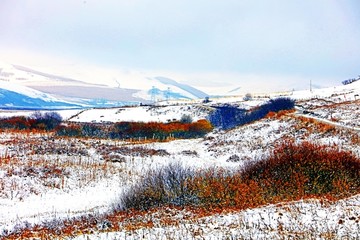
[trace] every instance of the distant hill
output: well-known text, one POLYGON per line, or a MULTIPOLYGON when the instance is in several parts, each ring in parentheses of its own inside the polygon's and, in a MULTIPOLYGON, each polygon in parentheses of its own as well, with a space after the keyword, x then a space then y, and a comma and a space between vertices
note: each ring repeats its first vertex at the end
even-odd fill
POLYGON ((53 97, 47 94, 22 86, 7 82, 0 82, 0 108, 3 109, 62 109, 79 108, 83 106, 77 104, 60 100, 53 97))
POLYGON ((165 77, 151 77, 141 74, 136 74, 136 79, 130 78, 128 79, 122 76, 122 80, 116 80, 116 87, 114 87, 115 80, 109 83, 109 79, 99 79, 98 83, 93 83, 93 81, 88 81, 87 76, 74 77, 70 76, 60 76, 56 74, 46 73, 46 71, 35 70, 28 67, 12 64, 0 63, 0 81, 10 84, 16 84, 40 91, 51 95, 57 98, 65 101, 76 102, 80 104, 91 105, 95 102, 96 104, 104 103, 108 106, 120 105, 132 103, 149 103, 153 101, 204 98, 207 94, 191 86, 180 83, 172 79, 165 77))
POLYGON ((155 79, 164 84, 170 86, 178 88, 182 90, 196 98, 204 98, 208 96, 209 95, 191 86, 185 84, 181 84, 177 82, 174 80, 164 77, 155 77, 155 79))

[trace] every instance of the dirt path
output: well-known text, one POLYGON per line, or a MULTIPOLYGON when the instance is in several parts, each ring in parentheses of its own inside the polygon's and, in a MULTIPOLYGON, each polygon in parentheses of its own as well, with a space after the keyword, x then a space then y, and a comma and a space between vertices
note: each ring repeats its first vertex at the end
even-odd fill
POLYGON ((318 121, 332 125, 338 127, 350 130, 359 131, 360 131, 360 128, 358 127, 353 127, 345 125, 341 123, 336 122, 326 119, 315 116, 309 115, 311 114, 306 114, 302 113, 299 111, 298 110, 295 114, 296 116, 300 116, 317 120, 318 121))

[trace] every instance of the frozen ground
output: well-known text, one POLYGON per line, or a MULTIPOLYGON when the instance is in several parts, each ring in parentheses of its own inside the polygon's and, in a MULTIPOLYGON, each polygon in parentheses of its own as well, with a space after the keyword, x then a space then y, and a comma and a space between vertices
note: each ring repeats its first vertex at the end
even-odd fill
MULTIPOLYGON (((121 193, 148 170, 176 161, 195 168, 222 167, 233 169, 240 167, 248 161, 258 160, 265 155, 281 140, 290 137, 317 141, 329 144, 335 143, 356 153, 360 153, 359 144, 353 144, 349 138, 358 133, 344 130, 334 135, 316 129, 315 125, 306 129, 301 127, 303 123, 295 117, 285 117, 281 119, 267 119, 225 132, 216 132, 208 135, 205 139, 179 140, 163 143, 152 143, 131 145, 125 142, 86 139, 60 139, 44 134, 1 133, 1 153, 3 157, 8 156, 12 159, 7 163, 3 160, 1 165, 0 178, 2 189, 0 201, 0 231, 6 232, 24 226, 56 219, 64 219, 85 214, 103 213, 111 210, 113 204, 121 193)), ((129 232, 105 233, 86 236, 92 239, 104 239, 121 238, 126 235, 136 240, 143 233, 148 239, 157 238, 164 239, 168 237, 180 239, 182 235, 196 238, 198 232, 205 239, 236 237, 274 236, 274 238, 303 234, 319 224, 320 228, 313 234, 336 234, 336 236, 351 236, 359 226, 357 221, 348 219, 359 216, 359 198, 357 197, 324 207, 316 201, 294 203, 283 206, 268 206, 263 208, 248 210, 242 212, 199 219, 193 222, 186 222, 177 226, 157 227, 129 232), (338 228, 341 217, 346 220, 342 228, 338 228), (326 219, 330 220, 325 225, 321 222, 326 219), (327 212, 326 216, 317 216, 322 213, 327 212), (279 223, 283 230, 279 231, 279 223)))
POLYGON ((249 209, 236 213, 223 214, 200 218, 193 220, 188 220, 183 217, 192 214, 185 211, 179 211, 174 213, 169 210, 159 213, 149 214, 148 218, 155 222, 155 226, 148 228, 142 228, 132 231, 109 232, 78 236, 74 238, 78 240, 97 239, 185 239, 294 239, 360 239, 360 195, 333 203, 325 201, 315 200, 308 200, 267 206, 253 209, 249 209), (160 223, 156 224, 160 214, 164 216, 170 215, 173 219, 177 219, 177 223, 173 225, 168 225, 160 223))
MULTIPOLYGON (((175 161, 194 168, 222 167, 232 169, 240 168, 248 161, 258 161, 269 153, 277 143, 289 138, 299 141, 306 140, 335 145, 360 155, 359 131, 348 128, 341 128, 337 126, 358 126, 359 109, 355 101, 347 102, 329 96, 329 98, 300 102, 303 118, 296 113, 278 118, 269 118, 227 131, 214 131, 203 139, 181 140, 166 142, 135 144, 119 141, 108 140, 59 138, 47 133, 40 134, 0 132, 0 235, 34 224, 90 214, 99 214, 108 212, 121 194, 150 169, 159 167, 175 161), (328 120, 328 124, 323 125, 306 117, 328 120)), ((90 235, 78 236, 77 239, 170 239, 219 239, 244 238, 248 239, 319 238, 358 239, 360 230, 360 199, 358 195, 351 198, 332 203, 310 200, 266 206, 243 211, 191 219, 181 218, 188 213, 169 210, 172 217, 180 219, 177 224, 171 225, 156 224, 152 227, 133 230, 105 233, 100 233, 105 229, 99 229, 90 235)), ((103 110, 90 110, 82 112, 64 112, 64 116, 72 121, 116 121, 120 120, 163 121, 178 119, 184 114, 191 114, 195 120, 205 117, 209 111, 208 106, 194 105, 155 107, 122 108, 103 110)), ((159 212, 146 217, 156 219, 160 219, 163 213, 159 212)))

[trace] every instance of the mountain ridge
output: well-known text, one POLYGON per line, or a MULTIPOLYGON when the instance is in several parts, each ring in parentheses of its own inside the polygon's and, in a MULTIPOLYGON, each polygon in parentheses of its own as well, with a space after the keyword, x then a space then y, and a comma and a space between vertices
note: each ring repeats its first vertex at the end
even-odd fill
POLYGON ((89 82, 86 78, 86 76, 74 77, 70 75, 65 76, 56 74, 51 74, 44 71, 35 70, 32 68, 16 64, 0 64, 0 79, 10 84, 14 83, 34 89, 48 94, 57 96, 58 98, 71 99, 84 99, 88 100, 101 99, 106 101, 125 102, 145 102, 154 101, 154 93, 150 90, 155 87, 159 90, 159 94, 155 97, 156 101, 167 99, 194 99, 206 97, 207 94, 189 85, 183 84, 166 77, 149 77, 142 75, 135 75, 136 79, 121 79, 121 83, 126 83, 124 87, 120 87, 120 82, 114 78, 112 81, 116 81, 117 87, 111 86, 112 83, 108 81, 109 76, 100 75, 99 79, 97 83, 89 82), (169 89, 171 89, 171 95, 167 95, 169 89))
POLYGON ((7 82, 0 81, 0 108, 5 109, 58 109, 79 108, 83 106, 70 102, 61 100, 54 97, 50 95, 27 87, 21 86, 15 84, 11 84, 7 82))
MULTIPOLYGON (((165 77, 160 76, 156 77, 146 77, 142 75, 137 76, 138 78, 134 80, 130 79, 123 79, 122 81, 129 84, 124 84, 127 86, 134 86, 134 83, 138 82, 137 88, 120 87, 120 82, 116 81, 118 83, 117 87, 110 86, 108 81, 103 82, 93 83, 81 78, 55 74, 51 74, 46 71, 35 70, 29 67, 16 64, 8 64, 0 63, 0 81, 7 86, 18 86, 10 91, 16 92, 20 90, 19 85, 28 89, 38 90, 36 99, 41 99, 41 95, 51 96, 59 102, 69 103, 81 106, 92 106, 97 107, 100 105, 105 106, 120 106, 126 104, 130 104, 149 103, 164 100, 195 99, 207 97, 206 93, 189 85, 180 83, 175 80, 165 77), (158 91, 151 91, 156 88, 158 91)), ((11 99, 18 104, 28 107, 28 105, 20 99, 25 99, 27 94, 20 91, 18 95, 7 93, 7 99, 11 99)), ((0 106, 4 106, 11 103, 4 99, 0 101, 0 106)), ((28 99, 29 102, 33 102, 35 107, 41 105, 38 101, 28 99)), ((30 99, 34 91, 28 91, 30 99)), ((9 90, 7 87, 3 89, 9 90)), ((63 104, 67 107, 69 105, 63 104)))

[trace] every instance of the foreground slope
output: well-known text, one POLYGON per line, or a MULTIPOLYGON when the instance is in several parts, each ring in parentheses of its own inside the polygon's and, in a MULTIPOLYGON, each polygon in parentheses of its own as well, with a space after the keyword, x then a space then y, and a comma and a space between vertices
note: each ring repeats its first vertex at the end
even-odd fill
MULTIPOLYGON (((292 113, 285 115, 277 115, 227 131, 215 131, 203 139, 177 140, 168 142, 132 143, 112 140, 57 138, 51 133, 18 133, 2 132, 0 146, 1 153, 0 178, 2 189, 0 200, 0 224, 3 237, 15 232, 21 234, 34 224, 44 225, 43 229, 59 229, 54 232, 45 232, 61 239, 66 233, 61 230, 65 220, 91 215, 100 220, 103 216, 111 213, 114 205, 125 191, 145 176, 146 172, 177 161, 194 169, 204 169, 219 167, 231 170, 244 167, 250 161, 256 161, 269 154, 277 142, 290 138, 296 141, 312 141, 328 145, 334 144, 358 156, 360 151, 360 138, 358 130, 344 127, 355 124, 349 120, 342 123, 340 119, 332 124, 322 122, 311 117, 312 106, 321 106, 325 109, 331 108, 321 100, 301 101, 302 113, 292 113)), ((95 233, 78 237, 81 239, 98 239, 125 238, 136 239, 141 236, 148 238, 180 238, 185 235, 191 238, 203 237, 207 239, 216 238, 278 238, 299 236, 312 237, 356 238, 359 227, 359 195, 350 198, 334 202, 321 201, 316 199, 276 205, 203 217, 201 214, 173 209, 166 210, 158 209, 140 216, 136 221, 136 214, 131 222, 119 221, 120 230, 115 230, 105 222, 100 222, 87 230, 95 233), (168 224, 164 215, 177 220, 168 224), (140 223, 145 219, 149 224, 140 223)), ((340 116, 342 111, 349 110, 345 116, 350 119, 358 113, 353 102, 332 103, 331 112, 340 116)), ((172 114, 181 112, 178 107, 157 107, 157 116, 164 119, 172 114)), ((80 222, 79 229, 84 232, 84 225, 89 218, 85 217, 80 222)), ((81 235, 80 231, 72 230, 69 236, 81 235)), ((194 108, 203 111, 205 117, 207 108, 194 108)))

